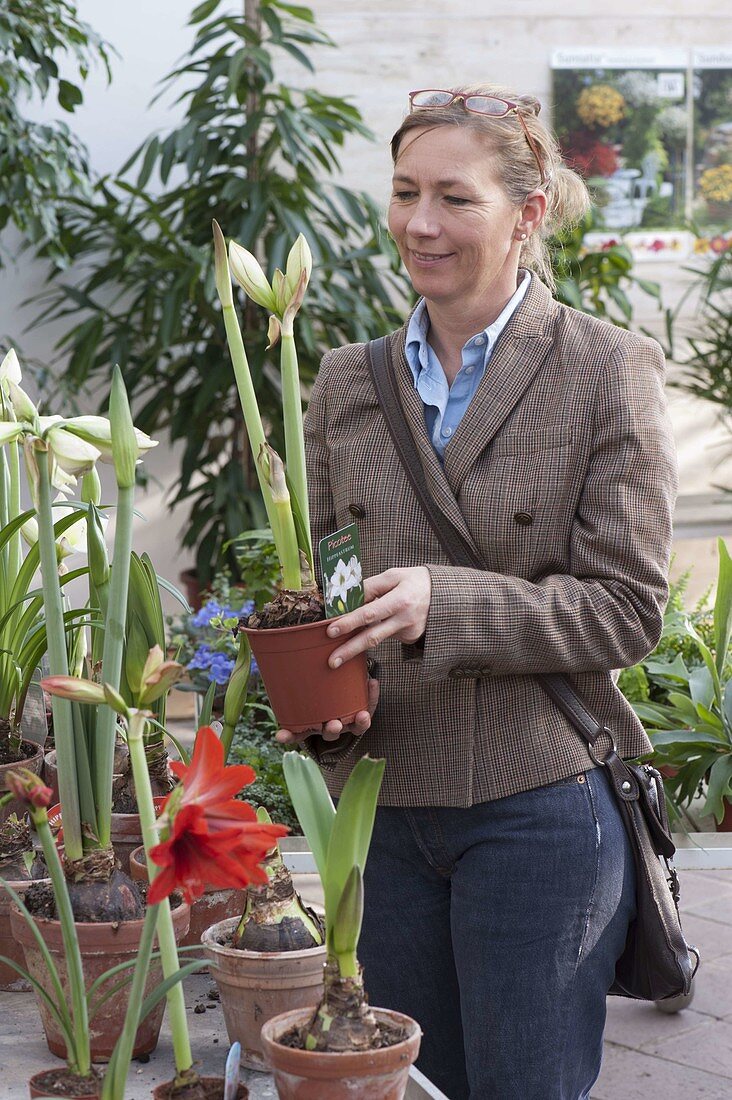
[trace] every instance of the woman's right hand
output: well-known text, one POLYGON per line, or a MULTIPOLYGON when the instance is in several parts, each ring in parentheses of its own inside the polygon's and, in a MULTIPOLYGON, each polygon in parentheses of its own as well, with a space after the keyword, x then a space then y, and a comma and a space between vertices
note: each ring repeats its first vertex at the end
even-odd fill
POLYGON ((358 737, 362 736, 370 727, 372 718, 379 700, 379 680, 368 678, 368 709, 358 712, 354 717, 353 722, 346 726, 338 720, 331 720, 316 728, 297 733, 284 729, 277 730, 276 739, 280 744, 288 746, 297 745, 314 735, 320 735, 324 741, 333 742, 338 740, 343 733, 350 733, 358 737))

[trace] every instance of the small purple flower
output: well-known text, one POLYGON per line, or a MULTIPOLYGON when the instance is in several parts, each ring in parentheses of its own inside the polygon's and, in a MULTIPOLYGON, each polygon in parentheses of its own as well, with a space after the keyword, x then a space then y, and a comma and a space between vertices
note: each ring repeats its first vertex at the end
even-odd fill
POLYGON ((222 653, 215 653, 212 657, 208 673, 208 678, 218 684, 224 685, 228 682, 235 663, 233 659, 227 657, 222 653))
POLYGON ((203 644, 198 647, 189 662, 187 667, 190 669, 208 670, 209 669, 216 654, 211 650, 210 646, 203 644))

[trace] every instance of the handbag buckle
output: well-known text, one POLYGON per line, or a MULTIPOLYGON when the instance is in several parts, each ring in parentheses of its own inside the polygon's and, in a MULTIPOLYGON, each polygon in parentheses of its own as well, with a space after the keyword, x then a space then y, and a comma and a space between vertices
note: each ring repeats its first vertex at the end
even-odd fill
POLYGON ((598 736, 593 744, 588 744, 588 753, 595 764, 602 767, 607 765, 607 759, 612 755, 617 753, 617 747, 613 733, 607 726, 602 726, 598 736), (610 747, 603 758, 598 757, 596 753, 595 748, 597 741, 602 734, 606 734, 610 741, 610 747))

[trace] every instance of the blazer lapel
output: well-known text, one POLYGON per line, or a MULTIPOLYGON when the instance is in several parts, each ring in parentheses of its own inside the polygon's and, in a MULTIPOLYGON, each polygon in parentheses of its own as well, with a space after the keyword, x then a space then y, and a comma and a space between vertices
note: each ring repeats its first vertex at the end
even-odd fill
POLYGON ((424 407, 421 399, 415 388, 413 376, 407 360, 405 348, 406 325, 392 336, 392 359, 397 378, 400 399, 404 415, 417 447, 429 490, 438 506, 452 524, 472 546, 478 557, 480 553, 446 477, 426 429, 424 407))
POLYGON ((554 321, 557 307, 548 290, 537 276, 533 275, 524 299, 501 334, 476 393, 445 452, 444 473, 453 494, 457 494, 466 476, 479 455, 495 435, 533 380, 552 346, 554 321))

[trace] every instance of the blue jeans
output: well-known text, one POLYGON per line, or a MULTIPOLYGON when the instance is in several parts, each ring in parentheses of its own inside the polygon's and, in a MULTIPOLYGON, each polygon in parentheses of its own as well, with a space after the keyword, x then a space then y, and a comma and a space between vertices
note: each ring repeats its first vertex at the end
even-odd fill
POLYGON ((405 1012, 420 1022, 424 1036, 417 1066, 452 1100, 586 1100, 600 1071, 606 995, 635 910, 635 875, 629 843, 604 772, 602 768, 521 794, 467 808, 379 808, 365 874, 366 909, 359 950, 370 1003, 405 1012))

